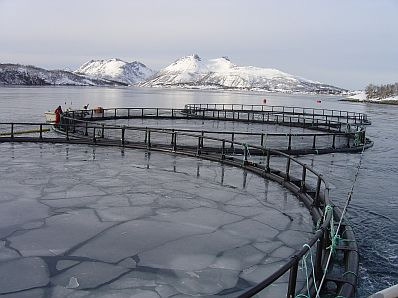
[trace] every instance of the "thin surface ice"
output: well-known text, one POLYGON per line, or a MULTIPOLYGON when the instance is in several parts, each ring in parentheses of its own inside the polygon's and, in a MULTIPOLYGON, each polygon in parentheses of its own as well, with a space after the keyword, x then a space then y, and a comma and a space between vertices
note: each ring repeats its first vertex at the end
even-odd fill
MULTIPOLYGON (((1 292, 16 297, 42 296, 51 297, 156 297, 222 296, 235 297, 258 281, 262 280, 287 261, 291 255, 307 241, 312 227, 309 212, 294 197, 277 184, 242 170, 207 161, 161 153, 70 145, 30 144, 4 144, 0 145, 1 180, 0 203, 0 276, 7 276, 0 280, 1 292)), ((286 279, 280 281, 286 288, 286 279)))

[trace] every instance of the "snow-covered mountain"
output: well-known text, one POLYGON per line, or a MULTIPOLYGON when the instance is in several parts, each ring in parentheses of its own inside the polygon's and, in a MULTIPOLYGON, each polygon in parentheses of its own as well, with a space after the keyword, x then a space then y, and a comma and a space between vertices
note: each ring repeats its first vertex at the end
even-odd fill
POLYGON ((202 60, 197 54, 181 58, 138 85, 145 87, 176 87, 199 88, 247 89, 248 90, 262 90, 284 92, 300 92, 317 93, 338 94, 347 90, 325 84, 305 79, 274 69, 254 67, 252 66, 238 66, 234 64, 226 57, 207 60, 202 60))
POLYGON ((0 64, 0 85, 63 85, 86 86, 116 86, 127 85, 119 82, 101 79, 93 79, 83 75, 79 75, 68 71, 60 70, 48 70, 32 66, 28 66, 16 64, 0 64))
POLYGON ((154 71, 149 68, 141 62, 136 61, 129 63, 119 59, 113 58, 114 59, 102 60, 93 60, 89 61, 81 66, 81 67, 74 72, 77 74, 81 74, 89 76, 93 78, 105 79, 117 81, 132 85, 136 83, 144 80, 154 74, 154 71))

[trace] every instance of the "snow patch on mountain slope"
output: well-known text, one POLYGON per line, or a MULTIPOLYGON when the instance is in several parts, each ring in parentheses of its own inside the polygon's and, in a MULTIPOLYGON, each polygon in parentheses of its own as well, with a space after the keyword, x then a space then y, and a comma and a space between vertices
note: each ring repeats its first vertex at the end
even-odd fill
POLYGON ((131 85, 144 80, 154 74, 153 70, 152 70, 142 63, 137 61, 129 63, 117 58, 114 58, 106 60, 92 60, 85 63, 80 68, 75 71, 76 74, 81 74, 89 76, 93 78, 107 79, 122 82, 131 85))

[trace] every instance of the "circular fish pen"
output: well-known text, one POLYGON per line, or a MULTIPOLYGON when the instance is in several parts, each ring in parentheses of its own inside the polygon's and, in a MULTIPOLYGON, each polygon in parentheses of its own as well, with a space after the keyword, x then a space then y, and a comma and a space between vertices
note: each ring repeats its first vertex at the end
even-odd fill
MULTIPOLYGON (((336 234, 336 223, 340 220, 341 212, 329 199, 329 186, 321 174, 291 155, 338 152, 358 152, 373 145, 372 141, 366 138, 363 125, 371 124, 364 114, 331 110, 322 110, 287 107, 230 105, 188 105, 183 109, 131 108, 72 111, 64 113, 55 129, 64 136, 54 135, 48 136, 43 133, 48 125, 41 123, 3 123, 2 126, 12 130, 0 138, 0 142, 39 142, 95 145, 104 147, 115 146, 123 148, 143 149, 149 152, 166 152, 189 158, 205 160, 241 169, 266 181, 273 181, 287 189, 299 199, 309 211, 315 228, 308 239, 302 239, 303 246, 296 247, 290 258, 270 269, 264 270, 264 275, 261 279, 257 277, 246 284, 241 281, 218 292, 208 292, 207 294, 229 297, 250 297, 257 294, 261 297, 272 295, 295 297, 299 295, 315 296, 317 291, 324 295, 353 296, 355 292, 358 269, 358 251, 353 232, 343 219, 343 229, 336 234), (314 131, 312 132, 276 133, 209 129, 164 128, 147 125, 133 126, 116 123, 109 124, 109 121, 119 121, 125 119, 139 119, 143 120, 158 119, 169 121, 220 121, 252 124, 279 125, 314 131), (21 129, 36 129, 36 134, 29 137, 16 134, 21 129), (328 256, 333 253, 334 261, 324 277, 324 270, 328 256), (322 291, 317 290, 322 278, 324 280, 322 291), (277 292, 272 292, 274 285, 278 285, 277 292)), ((213 211, 213 215, 207 210, 180 217, 174 213, 177 222, 198 217, 210 221, 219 215, 213 211)), ((245 234, 255 233, 253 237, 261 238, 261 228, 251 225, 247 227, 237 225, 233 231, 245 234)), ((245 260, 245 254, 251 256, 256 254, 249 250, 239 255, 245 260)), ((191 271, 189 278, 200 278, 200 274, 191 271)), ((211 242, 223 241, 220 235, 211 242)), ((162 253, 154 251, 153 258, 162 253)), ((264 216, 268 224, 271 217, 264 216)), ((250 275, 250 270, 246 270, 243 274, 250 275)), ((188 277, 181 274, 180 280, 188 277)), ((73 284, 75 280, 69 279, 68 282, 73 284)), ((96 246, 105 245, 99 241, 96 246)), ((187 244, 180 244, 181 249, 187 244)), ((226 225, 234 223, 226 221, 226 225)), ((165 230, 165 234, 173 232, 165 230)), ((183 291, 179 294, 189 294, 183 291)), ((243 243, 234 245, 239 247, 243 243)))

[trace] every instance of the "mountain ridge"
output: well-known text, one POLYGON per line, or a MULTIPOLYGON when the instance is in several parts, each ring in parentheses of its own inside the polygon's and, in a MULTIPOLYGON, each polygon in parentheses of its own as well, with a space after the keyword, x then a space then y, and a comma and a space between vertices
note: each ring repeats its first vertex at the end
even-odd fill
POLYGON ((7 63, 0 64, 0 85, 26 85, 35 86, 52 85, 75 86, 125 86, 126 84, 120 82, 108 80, 90 78, 86 76, 77 74, 64 70, 46 70, 46 69, 30 65, 26 65, 7 63))
POLYGON ((128 84, 133 85, 146 79, 155 73, 154 71, 146 66, 146 65, 138 61, 128 62, 122 60, 118 58, 112 58, 110 59, 91 60, 85 63, 76 70, 75 69, 74 73, 87 76, 98 79, 103 79, 112 80, 128 84))
POLYGON ((145 81, 137 85, 144 87, 167 87, 232 89, 259 90, 275 92, 321 93, 334 94, 339 94, 347 91, 345 89, 292 75, 276 69, 251 66, 239 66, 233 63, 226 57, 204 60, 195 54, 177 59, 171 64, 161 70, 145 81))
POLYGON ((90 86, 125 86, 129 85, 143 87, 204 89, 249 90, 270 92, 340 94, 346 93, 348 90, 286 73, 276 69, 251 66, 239 66, 226 57, 203 60, 197 53, 179 58, 169 65, 159 71, 155 72, 139 61, 127 62, 117 58, 97 60, 92 59, 83 64, 75 71, 63 70, 48 70, 34 66, 17 64, 0 64, 0 85, 57 85, 90 86))

